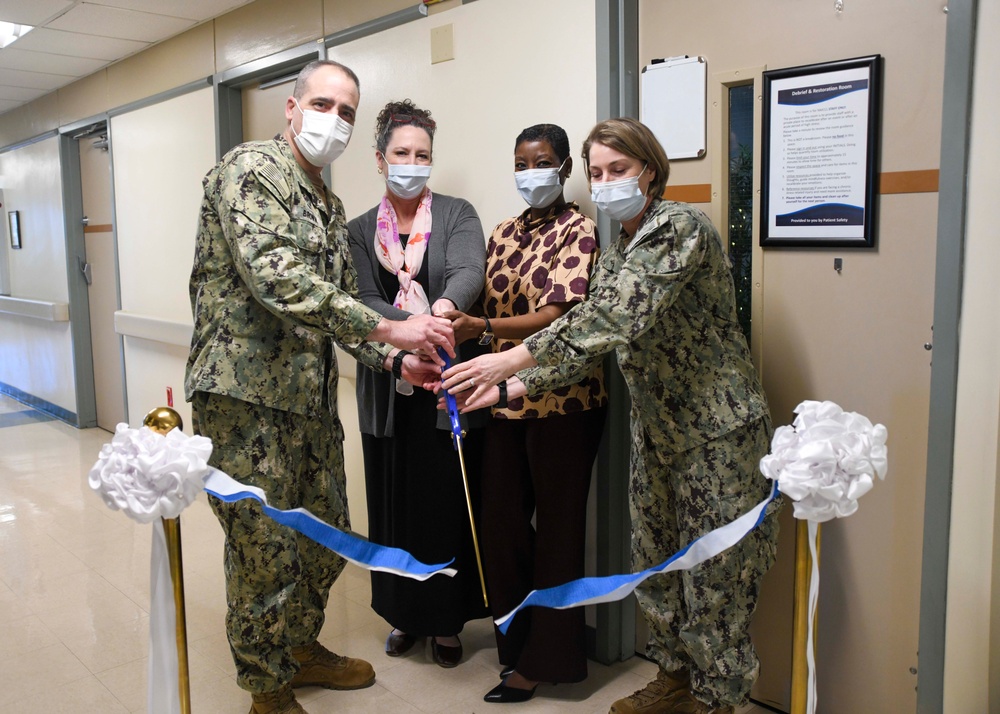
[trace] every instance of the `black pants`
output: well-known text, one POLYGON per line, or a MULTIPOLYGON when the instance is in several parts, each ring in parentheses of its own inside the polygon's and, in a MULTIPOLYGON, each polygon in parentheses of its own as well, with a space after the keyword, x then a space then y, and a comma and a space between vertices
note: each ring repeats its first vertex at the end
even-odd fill
MULTIPOLYGON (((492 419, 487 429, 483 471, 482 536, 484 564, 491 608, 495 619, 511 611, 531 590, 556 586, 584 576, 586 509, 592 469, 603 430, 605 407, 571 414, 519 420, 492 419)), ((506 635, 496 632, 500 662, 532 680, 548 682, 577 682, 587 678, 584 608, 561 610, 529 607, 515 616, 506 635)))
MULTIPOLYGON (((372 608, 394 627, 416 636, 449 636, 459 634, 467 621, 489 615, 483 601, 458 455, 453 446, 450 432, 435 428, 437 396, 418 388, 412 396, 396 398, 394 417, 395 436, 383 438, 362 434, 370 536, 371 542, 405 549, 421 562, 434 564, 452 561, 459 573, 453 577, 439 575, 421 581, 381 572, 372 572, 372 608)), ((482 461, 483 429, 472 429, 464 440, 463 449, 472 501, 478 527, 479 465, 482 461)))

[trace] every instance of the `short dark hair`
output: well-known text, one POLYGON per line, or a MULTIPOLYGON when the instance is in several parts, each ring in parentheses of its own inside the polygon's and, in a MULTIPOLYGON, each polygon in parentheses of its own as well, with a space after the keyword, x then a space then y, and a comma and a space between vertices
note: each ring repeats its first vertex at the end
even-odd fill
POLYGON ((624 117, 604 120, 594 126, 583 145, 582 156, 589 173, 589 152, 593 143, 599 143, 626 155, 646 163, 649 168, 655 169, 656 179, 650 184, 647 196, 651 193, 657 197, 662 197, 669 175, 669 163, 665 152, 660 143, 649 128, 635 119, 624 117))
POLYGON ((317 59, 310 62, 301 69, 296 79, 293 91, 293 96, 296 100, 301 99, 305 92, 306 86, 310 77, 315 71, 324 66, 334 67, 340 70, 352 80, 360 95, 360 83, 356 73, 344 64, 331 60, 321 60, 317 59))
POLYGON ((397 128, 403 126, 415 126, 425 130, 430 137, 432 146, 437 123, 432 119, 430 111, 419 108, 409 98, 401 101, 389 101, 377 116, 375 130, 375 146, 384 155, 393 131, 397 128))
POLYGON ((544 141, 549 143, 561 164, 570 154, 570 145, 568 137, 564 129, 557 125, 544 123, 531 126, 523 130, 518 136, 515 142, 515 148, 523 142, 544 141))

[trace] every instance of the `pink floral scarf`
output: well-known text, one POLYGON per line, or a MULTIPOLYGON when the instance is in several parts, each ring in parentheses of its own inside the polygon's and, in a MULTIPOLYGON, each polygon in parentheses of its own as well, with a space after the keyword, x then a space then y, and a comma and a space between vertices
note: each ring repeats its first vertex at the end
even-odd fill
POLYGON ((432 224, 431 212, 432 196, 431 191, 425 190, 418 206, 409 237, 404 248, 399 237, 396 214, 386 195, 382 198, 378 212, 374 245, 379 263, 397 277, 400 288, 393 302, 394 306, 414 314, 430 313, 428 298, 424 289, 415 278, 419 273, 431 232, 432 224))

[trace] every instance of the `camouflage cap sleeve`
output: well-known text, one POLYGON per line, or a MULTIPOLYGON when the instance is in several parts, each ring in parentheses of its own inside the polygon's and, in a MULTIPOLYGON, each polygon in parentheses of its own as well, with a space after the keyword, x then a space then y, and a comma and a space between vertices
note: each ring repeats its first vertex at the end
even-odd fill
POLYGON ((515 375, 524 383, 529 395, 550 391, 562 386, 575 384, 592 372, 601 362, 602 356, 597 356, 590 358, 579 358, 571 360, 565 360, 556 365, 532 367, 521 371, 515 375))
POLYGON ((270 156, 246 152, 237 156, 218 173, 219 218, 237 270, 253 297, 268 310, 303 327, 330 334, 343 344, 357 344, 376 327, 381 317, 366 307, 338 284, 324 280, 330 238, 322 222, 305 206, 296 206, 290 199, 287 183, 270 156))

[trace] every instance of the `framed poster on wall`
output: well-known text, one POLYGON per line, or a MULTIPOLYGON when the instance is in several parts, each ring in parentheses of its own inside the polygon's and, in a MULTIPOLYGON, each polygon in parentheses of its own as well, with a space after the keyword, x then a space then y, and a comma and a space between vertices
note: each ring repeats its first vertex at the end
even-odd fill
POLYGON ((21 242, 21 235, 19 215, 19 211, 14 210, 7 213, 8 217, 10 239, 11 249, 19 249, 22 247, 21 242))
POLYGON ((875 241, 881 95, 881 55, 870 56, 764 72, 764 104, 763 108, 761 246, 874 247, 875 241))

